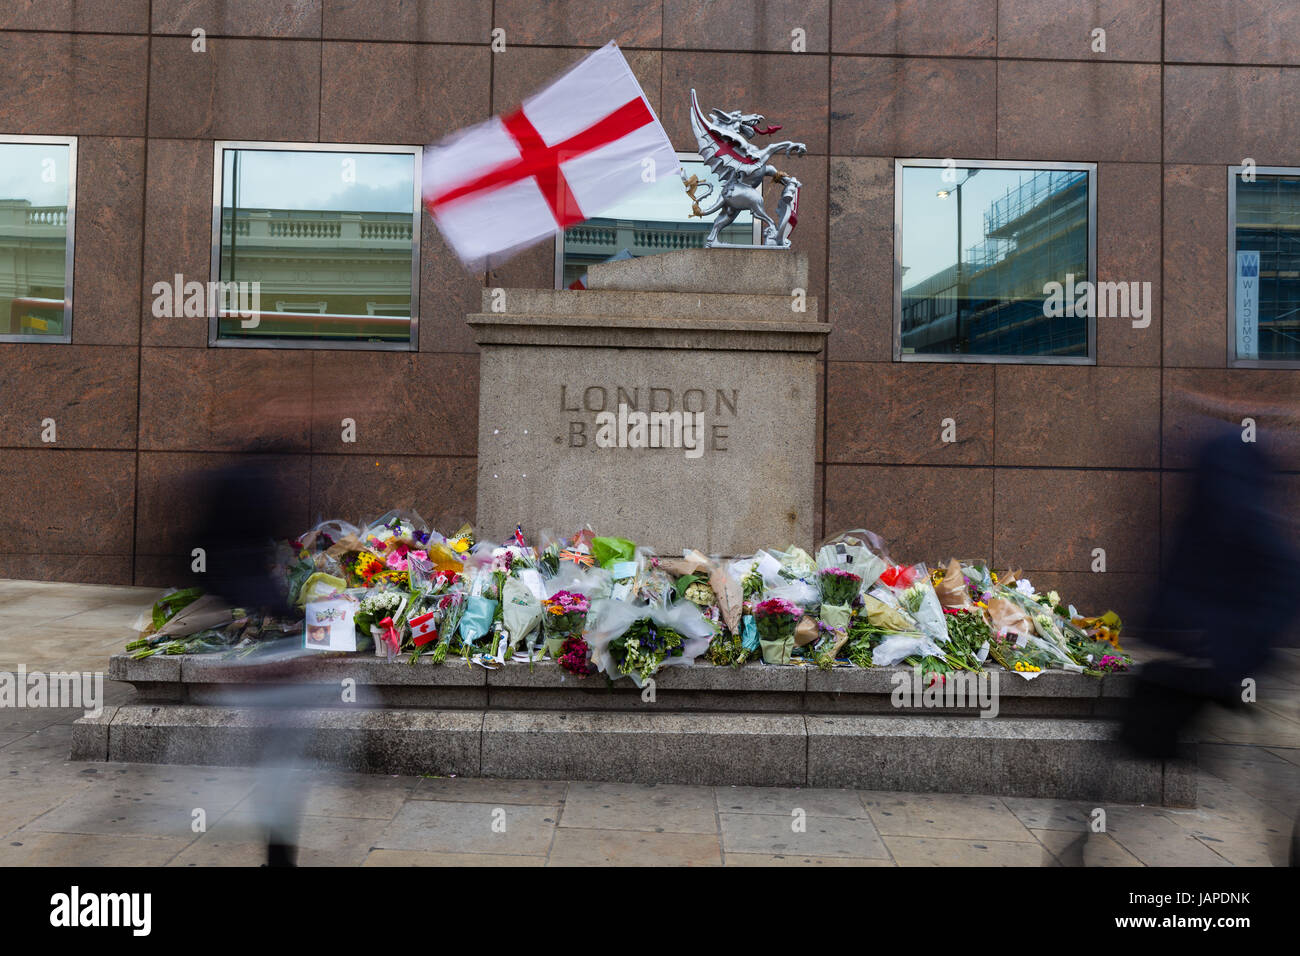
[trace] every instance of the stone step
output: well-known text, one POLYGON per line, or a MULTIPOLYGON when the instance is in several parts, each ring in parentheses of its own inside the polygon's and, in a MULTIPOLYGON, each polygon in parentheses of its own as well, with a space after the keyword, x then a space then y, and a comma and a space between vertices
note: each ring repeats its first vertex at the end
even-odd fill
POLYGON ((959 792, 1192 806, 1196 797, 1196 757, 1190 745, 1185 759, 1165 762, 1124 757, 1115 741, 1116 723, 1094 719, 892 715, 837 715, 414 709, 397 707, 340 709, 293 706, 292 695, 279 707, 232 707, 134 703, 107 708, 99 718, 83 718, 74 725, 72 759, 239 766, 291 759, 318 766, 382 773, 724 785, 841 787, 929 792, 959 792))

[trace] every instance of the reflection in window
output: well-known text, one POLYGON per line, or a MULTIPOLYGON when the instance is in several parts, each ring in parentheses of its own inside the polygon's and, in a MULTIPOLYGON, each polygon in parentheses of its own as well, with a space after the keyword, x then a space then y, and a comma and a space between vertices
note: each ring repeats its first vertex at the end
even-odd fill
POLYGON ((413 299, 416 288, 418 240, 417 150, 397 147, 388 152, 219 146, 221 202, 220 241, 213 277, 222 282, 257 283, 259 311, 255 321, 245 319, 247 302, 225 301, 216 321, 216 340, 288 341, 303 345, 413 347, 413 299))
MULTIPOLYGON (((585 288, 587 270, 591 264, 693 248, 702 248, 716 214, 702 218, 692 217, 691 203, 680 178, 673 176, 658 180, 652 188, 646 188, 614 207, 565 231, 557 259, 557 285, 561 288, 585 288)), ((712 195, 700 204, 705 210, 713 205, 719 194, 718 179, 696 155, 680 157, 683 177, 698 176, 701 182, 714 184, 712 195)), ((744 212, 720 234, 720 241, 747 245, 756 241, 752 213, 744 212)), ((700 188, 701 197, 708 190, 700 188)))
POLYGON ((1088 361, 1091 318, 1082 314, 1045 314, 1066 310, 1044 309, 1047 284, 1093 281, 1089 221, 1092 166, 1054 163, 1051 168, 1005 168, 973 162, 953 168, 936 165, 912 165, 900 160, 898 241, 901 275, 900 353, 902 357, 1033 357, 1046 361, 1088 361))
POLYGON ((0 341, 70 341, 72 237, 70 209, 75 171, 75 141, 65 138, 19 137, 0 142, 0 341))
POLYGON ((1234 281, 1229 296, 1234 318, 1235 359, 1300 362, 1300 169, 1276 174, 1256 173, 1253 182, 1244 181, 1239 174, 1233 176, 1235 193, 1235 221, 1229 224, 1234 247, 1231 265, 1234 281))

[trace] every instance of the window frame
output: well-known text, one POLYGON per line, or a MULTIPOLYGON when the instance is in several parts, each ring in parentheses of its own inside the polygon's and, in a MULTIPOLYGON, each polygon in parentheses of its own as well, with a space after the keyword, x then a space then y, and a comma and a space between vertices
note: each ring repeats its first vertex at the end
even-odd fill
MULTIPOLYGON (((1236 187, 1239 175, 1246 169, 1244 165, 1227 166, 1227 204, 1226 287, 1225 291, 1226 307, 1226 359, 1228 368, 1263 369, 1300 369, 1300 360, 1290 359, 1241 359, 1236 357, 1237 341, 1236 291, 1236 258, 1237 204, 1236 187)), ((1252 169, 1255 175, 1291 175, 1300 176, 1300 166, 1256 166, 1252 169)))
POLYGON ((227 348, 299 349, 417 352, 419 348, 419 316, 421 267, 420 252, 423 217, 422 189, 423 147, 400 144, 368 144, 219 140, 214 143, 210 281, 220 281, 224 159, 224 152, 231 149, 242 150, 399 154, 413 156, 413 213, 410 335, 407 342, 376 342, 296 340, 267 338, 220 338, 218 315, 208 316, 208 347, 227 348))
POLYGON ((37 334, 0 333, 0 344, 32 343, 37 344, 71 344, 73 327, 76 193, 78 136, 11 134, 2 134, 0 138, 0 144, 43 144, 67 146, 69 150, 68 159, 68 191, 65 262, 64 332, 57 336, 37 334))
MULTIPOLYGON (((945 166, 949 160, 926 158, 895 158, 892 352, 894 362, 936 362, 978 364, 1067 365, 1097 366, 1097 321, 1095 302, 1092 316, 1088 317, 1087 335, 1088 353, 1084 356, 995 355, 903 353, 901 337, 902 303, 902 232, 903 198, 901 183, 904 169, 911 167, 935 168, 945 166)), ((968 168, 993 169, 1015 169, 1031 171, 1056 170, 1084 171, 1088 173, 1088 281, 1096 286, 1097 258, 1096 249, 1098 162, 1013 160, 953 159, 958 170, 968 168)))
MULTIPOLYGON (((564 248, 564 230, 560 230, 555 233, 554 252, 554 273, 553 280, 555 290, 561 290, 567 288, 563 284, 564 248)), ((689 150, 675 150, 678 161, 704 162, 703 158, 698 152, 689 150)), ((761 221, 755 218, 753 222, 753 244, 760 244, 762 237, 761 221)), ((688 199, 684 193, 683 197, 688 199)))

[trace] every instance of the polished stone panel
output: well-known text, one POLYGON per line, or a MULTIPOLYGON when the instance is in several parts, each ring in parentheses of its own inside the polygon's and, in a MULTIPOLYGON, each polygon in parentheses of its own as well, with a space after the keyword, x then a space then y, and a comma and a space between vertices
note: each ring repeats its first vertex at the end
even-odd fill
POLYGON ((629 47, 657 47, 661 43, 664 0, 609 0, 596 4, 574 4, 565 0, 497 0, 494 4, 494 27, 506 30, 507 52, 512 42, 526 44, 600 46, 610 41, 629 47))
POLYGON ((476 47, 418 44, 326 42, 323 47, 320 98, 320 138, 327 142, 427 144, 443 138, 455 130, 489 118, 489 61, 492 55, 485 43, 476 47), (453 88, 459 91, 453 97, 446 94, 453 88))
POLYGON ((37 449, 6 449, 0 456, 0 486, 16 491, 4 497, 0 510, 0 542, 6 542, 5 551, 40 555, 124 554, 129 550, 132 516, 135 504, 135 454, 130 451, 63 450, 49 445, 37 449))
POLYGON ((983 465, 993 464, 993 394, 995 366, 983 364, 927 363, 828 363, 827 405, 829 412, 826 459, 833 463, 983 465), (944 440, 950 418, 953 441, 944 440))
POLYGON ((150 0, 9 0, 0 11, 0 30, 28 30, 106 33, 135 33, 148 31, 148 13, 150 0))
POLYGON ((1160 165, 1139 163, 1100 163, 1097 175, 1097 256, 1096 273, 1098 282, 1121 282, 1138 288, 1148 313, 1144 318, 1131 309, 1129 315, 1097 316, 1097 365, 1159 366, 1161 362, 1161 309, 1163 293, 1161 259, 1162 178, 1160 165))
POLYGON ((1254 0, 1250 3, 1241 3, 1236 0, 1170 0, 1164 4, 1165 57, 1170 61, 1223 63, 1273 63, 1293 65, 1300 61, 1300 7, 1291 0, 1254 0))
POLYGON ((1221 166, 1189 166, 1169 165, 1164 167, 1164 270, 1162 321, 1164 366, 1224 367, 1226 360, 1227 324, 1226 305, 1226 170, 1221 166))
POLYGON ((141 235, 143 229, 145 148, 143 139, 79 137, 77 160, 78 171, 73 301, 74 305, 73 340, 78 344, 135 345, 139 342, 141 235))
POLYGON ((149 134, 161 137, 248 140, 316 141, 320 128, 321 49, 319 43, 287 40, 209 38, 204 53, 194 52, 188 37, 155 37, 151 43, 149 113, 149 134))
POLYGON ((995 51, 997 36, 997 0, 832 0, 834 31, 832 49, 837 53, 896 54, 947 56, 993 56, 995 51))
POLYGON ((1160 372, 1154 369, 1065 366, 1000 365, 996 367, 996 464, 1001 465, 1159 468, 1160 372))
POLYGON ((691 0, 663 0, 663 47, 668 48, 711 49, 719 47, 719 37, 727 37, 725 47, 730 50, 762 50, 781 53, 792 52, 795 39, 792 31, 803 30, 802 47, 805 52, 826 52, 828 45, 830 0, 712 0, 704 4, 691 0))
POLYGON ((328 39, 410 41, 449 43, 487 43, 490 37, 492 0, 323 0, 323 36, 328 39))
POLYGON ((993 552, 993 474, 990 468, 845 465, 826 466, 826 495, 825 530, 830 536, 846 529, 865 528, 882 536, 896 561, 935 563, 953 557, 987 557, 993 552))
POLYGON ((1104 548, 1107 571, 1151 572, 1158 562, 1159 508, 1159 474, 1154 471, 1129 471, 997 468, 994 481, 994 565, 1001 567, 1089 572, 1094 562, 1093 549, 1104 548))
POLYGON ((209 36, 234 36, 291 38, 320 38, 322 0, 178 0, 152 0, 152 31, 156 34, 181 34, 189 36, 194 28, 204 29, 209 36))
POLYGON ((311 356, 312 422, 311 448, 318 453, 369 455, 394 453, 475 456, 477 437, 477 408, 465 399, 478 388, 478 360, 476 356, 438 353, 405 353, 318 351, 311 356), (361 390, 338 387, 342 382, 392 383, 381 406, 375 403, 361 390), (345 442, 343 419, 350 419, 353 426, 345 442))
POLYGON ((313 352, 300 350, 238 349, 200 350, 146 347, 141 351, 140 448, 158 451, 206 451, 309 450, 310 388, 313 352))
POLYGON ((1075 0, 998 0, 997 56, 1002 57, 1023 57, 1052 59, 1156 61, 1160 60, 1161 20, 1162 6, 1143 0, 1101 0, 1091 3, 1080 3, 1075 0), (1095 50, 1094 29, 1105 30, 1104 49, 1095 50))
POLYGON ((828 249, 828 300, 824 308, 832 329, 827 345, 827 357, 832 360, 882 362, 893 360, 894 166, 892 159, 876 157, 850 158, 832 157, 830 167, 828 249))
POLYGON ((838 56, 832 60, 831 93, 831 153, 838 155, 931 156, 935 157, 978 158, 994 156, 996 111, 998 107, 996 67, 993 60, 838 56))
POLYGON ((6 94, 0 101, 0 127, 10 134, 62 135, 143 136, 145 129, 148 39, 141 36, 0 32, 0 87, 6 94))
POLYGON ((22 387, 5 390, 4 408, 0 416, 0 447, 23 447, 41 449, 134 449, 136 439, 137 352, 133 347, 103 346, 0 344, 0 382, 23 383, 22 387), (52 419, 55 441, 49 443, 46 421, 52 419))
POLYGON ((997 66, 997 157, 1011 159, 1076 161, 1082 158, 1103 161, 1159 161, 1161 154, 1160 66, 1113 62, 1073 62, 1001 60, 997 66))
POLYGON ((1172 163, 1241 164, 1249 156, 1259 165, 1300 165, 1300 133, 1294 120, 1296 105, 1300 100, 1300 69, 1275 67, 1184 66, 1170 65, 1165 72, 1165 160, 1172 163), (1215 104, 1214 110, 1206 109, 1205 104, 1215 104))
POLYGON ((330 455, 317 452, 311 458, 311 486, 310 515, 340 517, 353 522, 371 521, 393 508, 412 508, 434 527, 453 533, 462 523, 475 520, 474 460, 470 458, 442 457, 423 454, 361 456, 357 455, 330 455))
POLYGON ((143 344, 206 348, 208 340, 208 317, 156 317, 153 312, 155 282, 173 283, 178 273, 184 282, 211 280, 211 268, 214 146, 201 140, 150 139, 148 152, 143 243, 143 284, 141 304, 141 340, 143 344))

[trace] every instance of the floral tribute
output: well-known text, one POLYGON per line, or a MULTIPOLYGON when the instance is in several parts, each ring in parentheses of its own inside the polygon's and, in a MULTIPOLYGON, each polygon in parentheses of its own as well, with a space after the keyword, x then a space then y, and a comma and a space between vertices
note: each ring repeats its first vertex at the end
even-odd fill
POLYGON ((861 530, 831 537, 812 554, 796 547, 722 559, 689 550, 681 557, 660 556, 626 538, 599 535, 588 527, 563 537, 544 532, 535 546, 519 527, 505 542, 482 541, 468 524, 442 535, 414 512, 397 510, 362 525, 331 519, 278 546, 268 573, 280 586, 290 613, 226 607, 197 588, 168 591, 142 620, 127 650, 134 656, 214 653, 236 658, 297 647, 313 653, 369 653, 417 666, 453 662, 492 668, 516 664, 555 666, 569 676, 648 681, 666 667, 693 666, 917 667, 937 681, 952 672, 1000 668, 1030 680, 1051 669, 1098 677, 1128 669, 1133 662, 1120 646, 1121 619, 1114 611, 1085 615, 1052 589, 1041 590, 1015 570, 996 571, 982 560, 953 560, 934 566, 895 562, 877 536, 861 530), (334 601, 352 606, 356 651, 321 647, 320 628, 309 634, 304 609, 312 604, 317 622, 334 614, 334 601))

